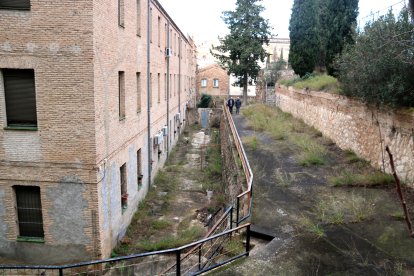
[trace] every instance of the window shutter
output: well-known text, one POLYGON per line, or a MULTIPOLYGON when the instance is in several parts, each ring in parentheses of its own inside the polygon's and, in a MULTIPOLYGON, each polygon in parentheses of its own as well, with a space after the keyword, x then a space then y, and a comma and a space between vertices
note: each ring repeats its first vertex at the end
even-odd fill
POLYGON ((26 10, 30 10, 30 0, 0 0, 0 10, 1 8, 6 9, 17 9, 26 10))
POLYGON ((37 125, 36 102, 35 89, 34 70, 26 69, 3 69, 6 102, 7 124, 9 125, 20 125, 35 126, 37 125))

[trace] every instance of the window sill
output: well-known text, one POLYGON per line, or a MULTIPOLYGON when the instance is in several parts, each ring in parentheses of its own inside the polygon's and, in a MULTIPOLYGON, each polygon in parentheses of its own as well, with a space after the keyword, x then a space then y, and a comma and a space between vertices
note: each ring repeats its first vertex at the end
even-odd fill
POLYGON ((124 117, 120 117, 119 120, 121 122, 126 120, 126 119, 125 115, 124 117))
POLYGON ((25 8, 9 7, 0 7, 0 10, 5 10, 20 11, 30 11, 30 8, 25 8))
POLYGON ((17 237, 16 241, 19 242, 23 242, 40 243, 45 243, 44 239, 43 238, 33 237, 26 237, 20 236, 18 237, 17 237))
POLYGON ((29 131, 37 131, 38 129, 38 127, 36 126, 20 126, 14 125, 16 126, 8 126, 4 127, 4 130, 12 130, 29 131))

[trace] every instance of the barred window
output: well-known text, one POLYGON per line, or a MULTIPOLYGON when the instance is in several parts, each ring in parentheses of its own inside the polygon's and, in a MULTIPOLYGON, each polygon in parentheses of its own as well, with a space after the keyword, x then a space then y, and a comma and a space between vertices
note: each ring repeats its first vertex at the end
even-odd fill
POLYGON ((43 226, 42 211, 40 195, 40 188, 33 186, 14 186, 14 189, 16 197, 16 204, 18 220, 19 232, 19 236, 24 237, 32 237, 43 238, 44 236, 43 226))

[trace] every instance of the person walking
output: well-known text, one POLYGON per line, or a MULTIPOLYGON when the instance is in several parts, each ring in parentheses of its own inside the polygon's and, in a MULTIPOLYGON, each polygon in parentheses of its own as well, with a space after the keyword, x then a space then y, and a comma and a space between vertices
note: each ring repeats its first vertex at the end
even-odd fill
POLYGON ((234 99, 231 97, 230 97, 227 102, 227 106, 229 107, 230 114, 231 113, 232 115, 233 107, 235 103, 234 99))
POLYGON ((238 97, 235 102, 236 110, 236 114, 239 114, 240 108, 242 104, 241 99, 240 101, 240 97, 238 97))

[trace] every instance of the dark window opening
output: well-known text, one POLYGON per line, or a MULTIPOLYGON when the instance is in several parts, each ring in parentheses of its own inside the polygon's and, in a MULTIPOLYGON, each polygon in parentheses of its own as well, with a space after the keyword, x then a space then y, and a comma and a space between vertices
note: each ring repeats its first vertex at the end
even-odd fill
POLYGON ((37 125, 36 100, 34 70, 30 69, 2 69, 3 74, 5 94, 7 125, 10 126, 25 126, 36 127, 37 125))
POLYGON ((140 148, 137 152, 137 177, 138 189, 142 188, 143 175, 142 172, 141 150, 140 148))
POLYGON ((127 184, 127 176, 126 167, 126 163, 124 163, 120 168, 120 176, 121 194, 121 203, 122 211, 126 210, 128 201, 127 184))
POLYGON ((30 0, 0 0, 0 9, 6 9, 23 10, 30 10, 30 0))
POLYGON ((29 237, 44 238, 43 222, 42 215, 42 211, 40 195, 40 188, 33 186, 14 186, 14 189, 16 197, 16 205, 18 220, 19 232, 19 236, 24 237, 29 237))

